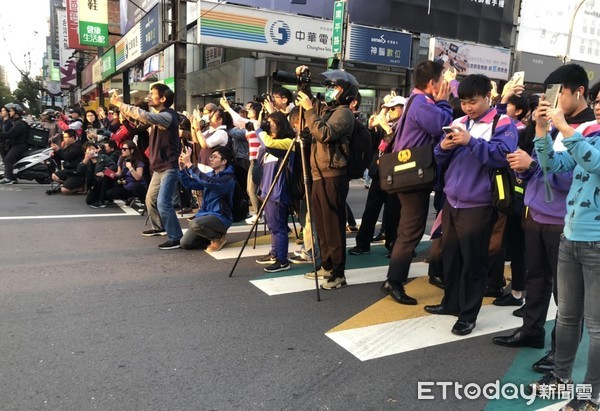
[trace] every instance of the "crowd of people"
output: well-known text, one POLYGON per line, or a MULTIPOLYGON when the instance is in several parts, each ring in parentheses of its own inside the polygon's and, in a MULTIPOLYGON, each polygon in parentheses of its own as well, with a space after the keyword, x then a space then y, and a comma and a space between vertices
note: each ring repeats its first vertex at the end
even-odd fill
MULTIPOLYGON (((321 280, 321 289, 330 290, 346 286, 346 253, 356 256, 370 254, 372 240, 384 239, 390 261, 383 289, 398 304, 415 305, 419 302, 404 291, 416 247, 425 233, 432 190, 437 218, 432 231, 429 282, 445 290, 441 303, 423 307, 429 314, 457 316, 451 332, 460 336, 472 333, 485 296, 495 297, 494 305, 519 307, 513 314, 523 318, 523 325, 510 335, 494 337, 493 343, 503 346, 544 348, 546 316, 552 296, 558 307, 550 351, 532 367, 547 374, 531 388, 568 386, 584 323, 590 334, 590 352, 585 383, 591 384, 590 398, 572 400, 565 409, 597 410, 600 391, 600 313, 595 296, 600 288, 597 265, 600 260, 600 168, 600 82, 590 88, 586 71, 577 64, 566 64, 551 73, 543 84, 563 87, 556 105, 541 95, 529 94, 521 83, 508 82, 500 94, 487 76, 472 74, 457 81, 455 72, 444 72, 440 63, 426 60, 413 69, 413 90, 407 98, 393 91, 367 122, 373 153, 367 175, 372 179, 354 248, 346 249, 351 150, 360 102, 357 79, 343 69, 324 72, 324 100, 314 98, 309 83, 300 82, 296 97, 287 88, 275 88, 270 95, 236 108, 225 98, 185 114, 173 111, 174 92, 163 84, 153 84, 146 104, 126 105, 116 92, 110 97, 110 111, 100 106, 99 111, 71 109, 67 115, 46 109, 41 118, 50 132, 53 157, 61 167, 51 175, 55 185, 47 194, 85 192, 88 206, 101 209, 117 199, 143 201, 152 226, 143 236, 168 236, 159 249, 204 249, 215 253, 223 248, 239 201, 234 201, 236 190, 246 193, 254 213, 246 218, 249 225, 265 220, 271 234, 271 252, 255 260, 268 272, 288 271, 291 263, 315 262, 317 269, 304 277, 321 280), (379 158, 387 153, 413 149, 431 145, 437 165, 438 180, 415 191, 390 194, 380 183, 379 158), (295 209, 303 226, 304 250, 289 258, 288 214, 295 209), (501 208, 493 199, 496 171, 506 170, 512 181, 509 208, 501 208), (189 211, 197 200, 199 208, 184 234, 175 209, 189 211), (503 270, 506 256, 511 262, 511 284, 507 286, 503 270), (374 237, 380 208, 384 207, 381 232, 374 237), (296 163, 308 169, 308 182, 301 175, 296 163)), ((15 183, 10 167, 24 150, 22 108, 3 106, 1 139, 5 174, 0 184, 15 183)), ((306 66, 296 68, 298 79, 306 78, 306 66)))

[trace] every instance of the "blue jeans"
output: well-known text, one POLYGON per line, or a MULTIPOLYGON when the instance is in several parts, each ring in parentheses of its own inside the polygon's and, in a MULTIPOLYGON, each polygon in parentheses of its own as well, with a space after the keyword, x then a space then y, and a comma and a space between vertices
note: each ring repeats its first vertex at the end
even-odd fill
POLYGON ((170 169, 160 172, 154 171, 148 189, 146 197, 146 205, 148 213, 153 229, 166 231, 169 240, 174 241, 180 240, 183 235, 172 201, 173 194, 177 187, 178 177, 178 169, 170 169))
POLYGON ((592 398, 597 399, 600 394, 600 257, 600 242, 579 242, 571 241, 562 236, 559 250, 557 280, 558 302, 558 315, 556 331, 555 375, 562 379, 570 378, 581 335, 582 318, 587 326, 590 338, 588 362, 584 383, 592 385, 592 398))

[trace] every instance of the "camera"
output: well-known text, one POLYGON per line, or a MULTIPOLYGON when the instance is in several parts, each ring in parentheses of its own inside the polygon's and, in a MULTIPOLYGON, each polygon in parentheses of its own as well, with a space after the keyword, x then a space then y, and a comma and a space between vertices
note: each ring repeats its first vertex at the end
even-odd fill
POLYGON ((267 100, 271 101, 272 100, 272 96, 271 95, 267 93, 264 93, 254 99, 257 101, 257 102, 262 104, 267 100))
POLYGON ((273 79, 279 82, 286 83, 297 83, 298 85, 309 84, 311 83, 311 73, 309 69, 306 69, 298 76, 294 73, 287 72, 282 70, 278 70, 274 71, 272 75, 273 79))
POLYGON ((268 121, 264 120, 263 120, 260 125, 260 128, 265 132, 268 134, 270 133, 270 123, 268 121))

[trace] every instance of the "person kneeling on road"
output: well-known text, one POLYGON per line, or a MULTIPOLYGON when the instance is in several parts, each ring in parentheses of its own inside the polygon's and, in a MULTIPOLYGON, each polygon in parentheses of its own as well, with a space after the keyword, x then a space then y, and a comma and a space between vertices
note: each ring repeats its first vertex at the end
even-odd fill
POLYGON ((203 200, 201 208, 190 223, 189 228, 180 240, 181 248, 186 249, 205 248, 210 252, 218 251, 226 244, 226 233, 233 222, 233 196, 236 182, 233 170, 233 154, 229 148, 222 146, 214 147, 213 152, 209 159, 209 165, 213 170, 206 174, 200 171, 198 167, 191 162, 191 149, 185 146, 179 158, 179 177, 182 184, 187 190, 201 190, 203 200))

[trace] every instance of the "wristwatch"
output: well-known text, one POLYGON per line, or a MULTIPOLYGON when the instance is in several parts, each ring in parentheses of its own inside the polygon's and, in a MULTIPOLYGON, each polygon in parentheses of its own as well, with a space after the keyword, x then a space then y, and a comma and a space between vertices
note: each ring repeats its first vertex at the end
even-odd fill
POLYGON ((533 170, 538 166, 538 162, 536 160, 532 160, 529 167, 528 168, 529 170, 533 170))

